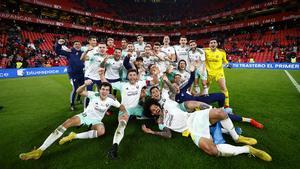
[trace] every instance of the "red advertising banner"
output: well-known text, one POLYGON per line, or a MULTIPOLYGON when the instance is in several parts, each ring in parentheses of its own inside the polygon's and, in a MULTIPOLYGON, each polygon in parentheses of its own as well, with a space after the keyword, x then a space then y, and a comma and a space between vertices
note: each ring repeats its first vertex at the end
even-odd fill
MULTIPOLYGON (((93 13, 83 11, 66 6, 64 6, 57 4, 51 3, 44 0, 21 0, 24 2, 47 7, 69 12, 81 15, 84 15, 101 19, 111 21, 128 24, 146 26, 157 26, 174 25, 178 25, 182 23, 182 21, 164 22, 138 22, 122 20, 100 15, 101 14, 91 14, 93 13)), ((289 0, 273 0, 271 1, 265 2, 263 3, 250 6, 236 9, 213 15, 203 17, 195 19, 187 20, 184 22, 189 23, 197 23, 203 21, 224 17, 244 12, 249 11, 263 9, 268 8, 274 6, 280 5, 284 3, 291 1, 289 0)))
MULTIPOLYGON (((172 36, 179 36, 182 34, 179 32, 174 32, 156 33, 134 32, 129 32, 122 30, 109 30, 103 29, 96 27, 91 27, 82 25, 72 24, 63 22, 53 21, 55 20, 42 19, 26 16, 12 14, 6 13, 1 13, 0 11, 0 18, 4 18, 5 19, 22 21, 27 22, 38 23, 48 25, 58 26, 60 27, 71 28, 90 31, 99 32, 110 34, 126 35, 131 36, 141 35, 151 37, 155 37, 167 35, 172 36)), ((233 23, 229 25, 225 25, 211 26, 203 29, 199 29, 191 31, 189 31, 181 30, 187 35, 199 34, 203 33, 221 31, 235 29, 245 27, 260 25, 277 22, 300 18, 300 13, 298 12, 292 12, 288 13, 274 15, 266 16, 255 18, 249 20, 233 23)))

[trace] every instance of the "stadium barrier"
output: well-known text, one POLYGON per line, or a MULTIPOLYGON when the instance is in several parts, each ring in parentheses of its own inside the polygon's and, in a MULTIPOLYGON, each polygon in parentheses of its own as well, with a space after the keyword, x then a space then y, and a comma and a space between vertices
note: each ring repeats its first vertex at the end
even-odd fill
MULTIPOLYGON (((38 76, 52 75, 59 74, 66 74, 67 72, 67 67, 63 66, 62 67, 58 67, 40 68, 33 68, 13 69, 0 69, 0 79, 11 78, 25 77, 38 76)), ((292 70, 300 70, 300 63, 231 63, 229 64, 233 67, 231 68, 251 69, 263 69, 292 70)))
POLYGON ((270 69, 293 70, 300 70, 300 63, 230 63, 233 69, 234 68, 251 69, 270 69))
POLYGON ((66 74, 67 72, 67 67, 63 66, 64 67, 57 67, 39 68, 32 68, 14 69, 0 69, 0 79, 9 78, 25 77, 38 76, 50 75, 61 74, 66 74))

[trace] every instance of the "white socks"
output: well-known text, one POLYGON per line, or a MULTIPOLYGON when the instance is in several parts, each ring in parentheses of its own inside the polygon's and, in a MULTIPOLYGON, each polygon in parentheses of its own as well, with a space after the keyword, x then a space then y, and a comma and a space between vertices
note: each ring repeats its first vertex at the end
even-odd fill
POLYGON ((51 145, 59 138, 61 137, 66 130, 66 128, 61 125, 55 129, 47 138, 44 142, 39 148, 40 149, 43 151, 45 150, 51 145))
POLYGON ((98 137, 97 130, 91 130, 89 131, 76 134, 75 138, 78 139, 84 139, 97 138, 98 137))
POLYGON ((235 142, 236 141, 237 141, 239 137, 239 136, 236 132, 232 122, 230 119, 230 118, 227 117, 226 119, 220 121, 221 124, 223 128, 227 130, 235 142))
POLYGON ((118 127, 115 132, 113 140, 113 144, 117 143, 119 146, 119 144, 121 141, 124 135, 124 131, 126 127, 126 123, 127 124, 125 120, 121 120, 120 122, 119 120, 119 124, 118 127))
POLYGON ((234 156, 245 153, 249 153, 249 147, 245 146, 233 146, 229 144, 220 144, 216 145, 216 146, 218 150, 218 156, 228 157, 230 156, 234 156))

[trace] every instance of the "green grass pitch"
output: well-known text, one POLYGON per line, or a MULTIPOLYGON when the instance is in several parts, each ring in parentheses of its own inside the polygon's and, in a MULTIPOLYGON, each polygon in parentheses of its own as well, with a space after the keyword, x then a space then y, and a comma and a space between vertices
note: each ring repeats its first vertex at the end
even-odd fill
MULTIPOLYGON (((5 107, 0 112, 0 169, 37 169, 56 168, 60 169, 75 168, 85 169, 108 168, 130 169, 135 168, 181 169, 185 168, 189 169, 196 168, 206 169, 217 168, 223 169, 227 168, 250 169, 272 168, 276 169, 299 168, 300 154, 300 137, 299 132, 300 128, 300 95, 283 70, 250 70, 232 69, 226 71, 227 85, 229 90, 231 106, 237 114, 247 117, 253 117, 264 124, 265 128, 261 130, 252 127, 247 124, 235 123, 235 126, 240 126, 243 130, 243 135, 256 138, 259 142, 255 147, 265 150, 273 157, 273 162, 265 162, 247 155, 225 158, 209 156, 196 147, 190 138, 186 138, 174 133, 171 140, 144 134, 140 129, 143 121, 130 121, 125 131, 125 135, 119 150, 119 159, 115 161, 109 161, 105 156, 111 145, 114 132, 117 126, 117 115, 106 116, 103 121, 106 127, 106 134, 102 138, 83 140, 75 140, 67 144, 60 146, 57 142, 47 149, 39 160, 22 161, 17 157, 20 153, 32 150, 35 146, 39 147, 48 135, 60 124, 69 117, 81 112, 83 105, 77 105, 77 112, 69 112, 69 95, 71 87, 66 75, 61 75, 0 80, 1 93, 0 98, 0 105, 5 107)), ((298 83, 300 82, 300 71, 289 71, 298 83)), ((79 132, 88 129, 82 126, 81 128, 71 128, 64 134, 66 135, 71 131, 79 132)), ((210 92, 219 91, 215 83, 210 92)), ((232 143, 228 137, 225 138, 232 143)))

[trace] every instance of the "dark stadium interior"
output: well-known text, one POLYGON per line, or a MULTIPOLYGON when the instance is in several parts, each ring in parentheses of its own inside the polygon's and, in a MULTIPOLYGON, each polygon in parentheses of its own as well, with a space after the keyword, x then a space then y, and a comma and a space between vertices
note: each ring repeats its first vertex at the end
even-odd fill
MULTIPOLYGON (((60 1, 59 8, 48 7, 44 5, 33 4, 26 0, 20 1, 11 0, 9 1, 1 1, 1 10, 3 14, 14 14, 19 16, 36 18, 102 29, 103 30, 114 30, 127 33, 133 33, 129 36, 120 35, 115 33, 105 33, 62 27, 46 24, 35 23, 5 18, 1 17, 1 33, 0 37, 1 47, 0 51, 1 57, 6 59, 7 65, 1 67, 15 67, 12 63, 23 58, 24 62, 32 57, 41 58, 43 64, 47 63, 47 59, 54 60, 61 60, 58 65, 65 65, 67 64, 64 58, 57 58, 55 52, 53 52, 53 45, 57 38, 62 37, 66 38, 70 42, 76 39, 84 42, 89 34, 96 34, 100 40, 104 41, 109 37, 115 38, 115 45, 119 48, 121 39, 125 37, 131 41, 137 40, 133 35, 146 33, 147 34, 160 34, 160 36, 145 36, 145 41, 151 43, 158 41, 162 41, 162 35, 171 35, 171 43, 175 45, 178 41, 179 36, 172 36, 174 34, 186 35, 189 39, 193 39, 197 40, 199 46, 203 47, 207 46, 207 39, 212 36, 217 36, 228 55, 228 60, 235 62, 248 62, 251 57, 257 62, 285 62, 295 55, 298 62, 300 57, 299 50, 299 10, 297 1, 288 1, 276 4, 264 5, 268 3, 261 0, 241 1, 243 0, 225 1, 212 0, 208 2, 200 0, 180 0, 174 1, 170 0, 153 2, 145 0, 118 0, 114 1, 104 0, 99 1, 95 0, 79 1, 81 0, 60 1), (70 11, 60 10, 65 7, 86 12, 110 18, 119 19, 114 21, 93 17, 70 11), (246 20, 253 20, 248 25, 234 29, 226 29, 226 25, 232 25, 242 23, 246 20), (281 21, 277 19, 266 19, 284 14, 297 17, 281 21), (144 23, 147 25, 140 25, 129 23, 123 23, 124 20, 144 23), (28 49, 28 43, 34 43, 36 50, 28 49), (235 14, 225 13, 238 9, 245 9, 235 14), (263 9, 258 9, 257 4, 264 4, 263 9), (255 23, 256 20, 262 20, 262 24, 255 23), (150 25, 153 23, 163 23, 163 25, 150 25), (173 24, 172 21, 180 21, 180 24, 173 24), (225 12, 224 17, 218 15, 225 12), (209 29, 216 29, 216 31, 209 31, 209 29), (31 50, 30 54, 26 53, 31 50), (196 19, 206 17, 203 19, 196 19)), ((46 0, 42 2, 52 4, 57 2, 52 0, 46 0)))

